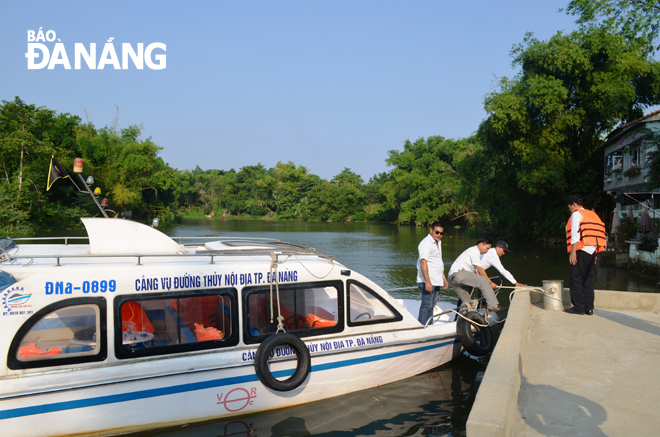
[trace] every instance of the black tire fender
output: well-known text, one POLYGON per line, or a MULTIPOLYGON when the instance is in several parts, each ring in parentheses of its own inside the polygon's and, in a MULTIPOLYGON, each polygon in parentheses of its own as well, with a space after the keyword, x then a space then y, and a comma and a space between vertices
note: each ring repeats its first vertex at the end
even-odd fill
MULTIPOLYGON (((456 327, 458 337, 464 349, 473 356, 483 356, 489 353, 493 347, 493 341, 491 327, 482 327, 473 325, 462 317, 458 316, 456 327)), ((463 314, 464 317, 481 325, 488 324, 482 314, 472 311, 463 314)))
POLYGON ((304 342, 298 337, 289 333, 279 333, 267 337, 261 344, 257 350, 255 355, 254 364, 256 373, 260 381, 267 387, 273 390, 280 391, 289 391, 295 389, 305 381, 311 370, 311 358, 308 350, 304 342), (274 377, 269 369, 268 362, 271 352, 278 347, 284 345, 289 345, 295 352, 295 357, 297 362, 295 371, 292 376, 284 380, 279 380, 274 377))

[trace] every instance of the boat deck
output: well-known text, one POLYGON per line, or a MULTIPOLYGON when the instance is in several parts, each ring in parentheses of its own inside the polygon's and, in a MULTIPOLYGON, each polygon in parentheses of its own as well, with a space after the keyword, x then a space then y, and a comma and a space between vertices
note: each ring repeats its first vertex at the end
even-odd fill
POLYGON ((655 435, 660 425, 657 403, 660 391, 658 364, 660 360, 660 298, 657 294, 597 291, 594 315, 590 316, 548 311, 528 301, 524 309, 523 299, 513 305, 507 323, 515 322, 504 328, 523 328, 525 323, 516 323, 516 318, 527 318, 527 328, 516 341, 501 338, 493 355, 478 395, 485 395, 482 399, 478 397, 468 423, 468 436, 512 435, 519 436, 608 436, 655 435), (503 420, 499 421, 484 412, 497 401, 507 405, 501 412, 503 420), (504 390, 497 394, 498 384, 505 384, 504 380, 497 381, 502 376, 520 391, 504 390))

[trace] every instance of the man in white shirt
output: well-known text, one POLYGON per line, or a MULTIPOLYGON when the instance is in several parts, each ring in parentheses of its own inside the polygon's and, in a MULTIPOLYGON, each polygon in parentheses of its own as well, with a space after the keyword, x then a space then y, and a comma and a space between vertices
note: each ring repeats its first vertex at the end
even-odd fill
POLYGON ((417 284, 422 294, 422 302, 420 308, 418 319, 424 326, 433 314, 433 309, 438 292, 441 287, 447 289, 448 283, 444 273, 444 265, 442 259, 441 241, 444 231, 443 225, 439 222, 434 222, 430 228, 430 233, 420 243, 418 247, 419 257, 417 263, 417 284))
POLYGON ((508 270, 505 269, 502 264, 500 258, 506 253, 510 253, 507 242, 499 240, 494 247, 491 247, 485 255, 481 258, 481 264, 484 270, 486 270, 491 267, 495 267, 509 282, 518 286, 526 286, 526 284, 519 283, 508 270))
POLYGON ((492 246, 492 241, 488 238, 484 237, 478 240, 477 245, 467 249, 455 260, 450 269, 448 274, 450 287, 452 287, 462 302, 471 302, 470 292, 473 287, 479 288, 483 296, 485 297, 488 310, 492 312, 496 312, 501 310, 493 289, 497 288, 496 284, 489 280, 481 263, 481 255, 485 255, 492 246))

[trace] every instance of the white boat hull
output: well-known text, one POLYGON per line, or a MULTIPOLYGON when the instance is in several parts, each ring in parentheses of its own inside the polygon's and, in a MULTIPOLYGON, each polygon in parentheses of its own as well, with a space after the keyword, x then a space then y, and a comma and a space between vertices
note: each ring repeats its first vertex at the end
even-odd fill
MULTIPOLYGON (((312 357, 312 370, 307 380, 299 388, 286 392, 272 391, 259 382, 252 365, 195 371, 188 373, 160 376, 81 388, 62 390, 0 401, 0 419, 4 436, 24 436, 27 428, 32 436, 45 436, 75 434, 116 434, 198 421, 241 415, 293 406, 338 396, 408 378, 448 362, 462 351, 455 337, 413 342, 362 350, 357 350, 312 357)), ((270 366, 273 372, 292 370, 295 360, 275 362, 270 366)))

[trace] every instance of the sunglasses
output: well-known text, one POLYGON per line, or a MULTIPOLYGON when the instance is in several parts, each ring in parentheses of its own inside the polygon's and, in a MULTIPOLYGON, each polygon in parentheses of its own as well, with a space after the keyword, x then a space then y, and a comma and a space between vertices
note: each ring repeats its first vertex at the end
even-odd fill
POLYGON ((435 231, 435 234, 438 235, 443 235, 444 233, 439 231, 435 231))

